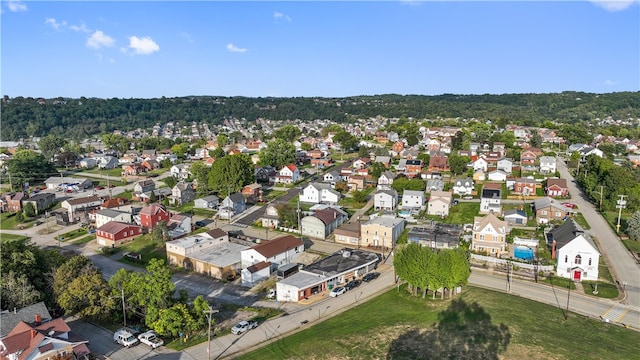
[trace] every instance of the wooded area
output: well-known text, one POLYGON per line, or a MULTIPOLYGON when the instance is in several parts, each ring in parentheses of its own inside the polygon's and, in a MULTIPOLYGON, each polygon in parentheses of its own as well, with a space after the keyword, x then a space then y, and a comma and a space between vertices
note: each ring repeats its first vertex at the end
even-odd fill
POLYGON ((455 95, 449 94, 434 96, 410 95, 394 95, 358 96, 346 98, 264 98, 197 96, 173 98, 139 99, 60 98, 47 100, 41 105, 36 98, 27 97, 3 98, 1 119, 2 123, 2 140, 17 140, 24 137, 51 134, 63 135, 72 139, 81 139, 91 135, 109 133, 116 129, 124 131, 150 127, 172 121, 184 126, 193 122, 204 122, 211 125, 220 124, 227 118, 237 118, 252 122, 258 118, 276 120, 299 119, 305 121, 328 119, 341 123, 377 116, 392 118, 436 119, 441 118, 489 119, 498 125, 507 123, 527 125, 536 125, 548 120, 569 123, 612 117, 616 119, 640 118, 640 92, 625 92, 602 94, 575 92, 564 92, 552 94, 455 95))

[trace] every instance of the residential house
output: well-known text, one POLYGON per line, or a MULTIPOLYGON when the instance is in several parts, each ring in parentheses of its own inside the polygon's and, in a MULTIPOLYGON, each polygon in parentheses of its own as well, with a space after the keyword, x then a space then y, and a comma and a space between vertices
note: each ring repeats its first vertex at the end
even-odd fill
POLYGON ((135 184, 133 189, 134 193, 139 194, 148 192, 153 191, 156 187, 156 186, 155 182, 151 179, 147 179, 147 180, 140 181, 135 184))
POLYGON ((440 179, 429 179, 426 184, 426 192, 440 191, 444 190, 444 181, 440 179))
POLYGON ((399 154, 405 149, 405 145, 402 141, 398 141, 394 143, 392 147, 392 151, 397 154, 399 154))
POLYGON ((535 151, 533 151, 530 149, 526 149, 521 152, 520 161, 521 166, 531 166, 535 165, 537 160, 538 156, 535 151))
POLYGON ((503 158, 497 161, 497 170, 501 170, 505 172, 505 173, 509 175, 512 173, 513 169, 513 161, 509 159, 505 158, 503 158))
POLYGON ((194 208, 207 209, 214 210, 218 208, 219 200, 219 198, 215 195, 210 195, 200 198, 194 200, 194 208))
POLYGON ((405 224, 404 219, 396 217, 395 215, 390 214, 386 214, 371 219, 365 223, 361 224, 361 239, 359 245, 361 247, 373 247, 377 249, 383 248, 383 250, 392 248, 395 244, 397 240, 404 230, 405 224))
POLYGON ((145 167, 139 164, 135 163, 123 166, 123 175, 136 176, 146 172, 147 170, 145 167))
POLYGON ((164 205, 154 203, 147 206, 143 207, 140 213, 140 224, 145 228, 150 231, 163 221, 168 224, 170 217, 170 213, 164 205))
POLYGON ((241 193, 237 192, 229 195, 223 201, 219 209, 218 216, 223 219, 230 219, 234 216, 246 210, 246 200, 241 193))
MULTIPOLYGON (((32 359, 36 360, 57 359, 87 360, 91 358, 91 352, 87 346, 88 342, 79 335, 74 333, 62 317, 44 322, 44 314, 36 313, 34 317, 35 321, 28 320, 15 322, 12 327, 7 326, 3 316, 3 328, 7 328, 8 333, 0 339, 0 360, 15 360, 32 359)), ((50 317, 47 310, 46 316, 50 317)))
POLYGON ((428 167, 429 171, 437 171, 444 172, 449 171, 449 169, 448 156, 447 156, 443 154, 436 154, 432 156, 431 156, 429 160, 429 164, 428 167))
POLYGON ((121 211, 113 209, 100 209, 95 214, 95 225, 97 229, 104 225, 112 221, 116 221, 126 223, 133 223, 133 213, 128 211, 121 211))
POLYGON ((511 210, 506 210, 504 213, 504 219, 508 224, 513 225, 519 225, 523 226, 527 224, 527 218, 526 213, 524 210, 516 209, 509 209, 511 210))
POLYGON ((537 224, 546 224, 555 221, 560 221, 566 219, 571 210, 565 206, 558 201, 550 197, 546 197, 540 198, 534 200, 533 204, 533 208, 535 213, 537 224))
POLYGON ((296 182, 299 180, 300 174, 298 167, 294 164, 290 164, 285 166, 280 170, 276 176, 276 183, 291 184, 296 182))
POLYGON ((157 160, 153 159, 146 159, 140 164, 144 167, 149 171, 155 170, 160 168, 160 164, 157 160))
POLYGON ((22 202, 23 206, 30 202, 35 210, 36 215, 41 214, 45 211, 51 207, 56 203, 56 199, 55 194, 49 193, 39 192, 41 193, 33 194, 27 198, 23 198, 22 202))
POLYGON ((257 183, 253 183, 253 184, 246 185, 242 190, 242 194, 245 198, 248 204, 249 203, 256 203, 260 201, 262 201, 263 192, 262 185, 257 183))
POLYGON ((140 226, 126 222, 114 221, 110 221, 96 228, 96 238, 98 245, 111 247, 115 246, 119 246, 132 241, 137 237, 144 234, 144 229, 140 226))
POLYGON ((307 185, 303 190, 299 198, 301 202, 307 203, 320 204, 320 203, 327 204, 337 204, 340 199, 340 193, 333 189, 330 184, 312 182, 307 185))
POLYGON ((150 160, 155 160, 157 157, 157 150, 153 149, 145 149, 147 150, 142 150, 142 154, 141 152, 140 157, 141 159, 150 160))
POLYGON ((130 210, 133 208, 129 205, 128 206, 129 201, 128 199, 120 197, 116 197, 110 198, 107 197, 103 199, 103 204, 99 207, 102 209, 111 209, 115 208, 126 207, 130 210))
POLYGON ((566 179, 556 178, 548 178, 546 185, 546 195, 550 197, 565 197, 569 195, 569 191, 566 179))
POLYGON ((498 183, 486 183, 483 187, 481 195, 480 214, 494 213, 496 215, 500 215, 502 212, 501 202, 502 194, 502 185, 498 183))
POLYGON ((541 156, 539 159, 539 172, 542 174, 555 174, 556 170, 556 158, 552 156, 541 156))
POLYGON ((168 236, 170 239, 174 239, 182 237, 194 230, 192 226, 192 217, 184 214, 173 214, 170 219, 167 225, 168 227, 168 236))
POLYGON ((582 148, 578 151, 581 157, 581 161, 586 161, 587 156, 594 155, 600 157, 604 157, 604 153, 599 149, 594 147, 588 146, 582 148))
POLYGON ((76 222, 81 220, 81 216, 88 216, 88 212, 89 212, 100 207, 102 203, 101 199, 95 196, 89 196, 82 198, 74 198, 63 201, 61 204, 62 209, 65 209, 68 213, 68 217, 71 223, 76 222))
POLYGON ((289 235, 263 242, 249 249, 241 251, 242 271, 241 270, 242 285, 248 287, 252 287, 256 284, 269 278, 273 272, 275 272, 280 265, 285 265, 289 264, 300 254, 304 252, 304 244, 302 239, 289 235))
POLYGON ((189 164, 176 164, 171 167, 170 170, 171 175, 179 180, 185 180, 189 177, 190 173, 190 168, 189 164))
POLYGON ((422 191, 404 190, 402 197, 402 210, 411 210, 416 212, 422 210, 424 210, 426 201, 424 193, 422 191))
POLYGON ((566 152, 566 155, 570 156, 573 152, 579 152, 580 154, 580 150, 583 148, 588 147, 588 145, 580 143, 569 145, 566 152))
POLYGON ((262 227, 267 228, 277 228, 279 225, 279 213, 277 207, 273 205, 270 205, 266 207, 264 215, 261 217, 262 227))
POLYGON ((276 175, 277 177, 277 172, 275 168, 271 166, 265 166, 261 167, 256 167, 255 172, 255 174, 256 182, 261 183, 275 183, 276 175))
POLYGON ((381 210, 382 211, 393 211, 396 209, 398 202, 398 193, 394 188, 389 190, 378 190, 374 195, 374 209, 377 211, 381 210))
POLYGON ((345 223, 334 231, 334 239, 336 243, 346 244, 353 246, 358 246, 360 239, 360 230, 361 226, 358 221, 353 221, 345 223))
POLYGON ((360 158, 354 161, 353 162, 352 167, 355 169, 363 169, 368 167, 372 162, 371 158, 360 158))
POLYGON ((452 193, 448 191, 432 191, 428 202, 427 209, 427 215, 436 215, 440 216, 445 217, 449 215, 449 211, 453 201, 452 193))
POLYGON ((374 163, 382 163, 387 169, 390 167, 391 163, 391 158, 392 157, 388 156, 377 155, 375 158, 374 163))
POLYGON ((495 170, 488 172, 487 176, 487 180, 497 182, 506 182, 507 176, 508 175, 505 171, 501 170, 497 169, 499 170, 495 170))
POLYGON ((12 330, 15 326, 22 322, 32 326, 36 326, 41 324, 51 322, 52 317, 44 302, 40 302, 21 308, 15 308, 10 311, 0 311, 0 322, 2 325, 0 328, 0 350, 3 345, 1 342, 12 330))
POLYGON ((308 151, 307 151, 306 155, 312 159, 319 159, 325 157, 325 154, 321 151, 317 149, 312 150, 308 151))
POLYGON ((486 173, 482 170, 477 170, 473 173, 473 177, 472 177, 475 182, 482 182, 486 180, 486 173))
POLYGON ((484 172, 487 172, 488 166, 488 164, 485 158, 483 157, 478 157, 473 163, 473 167, 474 171, 476 171, 480 170, 484 172))
POLYGON ((552 258, 556 258, 556 275, 564 278, 568 278, 574 281, 582 281, 584 280, 597 281, 599 274, 599 262, 600 254, 596 246, 593 241, 571 218, 559 226, 553 228, 547 235, 547 241, 551 248, 552 258))
POLYGON ((221 280, 225 280, 235 278, 242 268, 241 256, 241 252, 251 247, 238 242, 233 242, 229 241, 228 233, 218 228, 206 232, 166 242, 166 249, 168 264, 180 267, 221 280))
POLYGON ((332 187, 335 187, 335 183, 339 181, 342 181, 342 177, 341 177, 339 172, 333 170, 329 172, 328 172, 323 175, 323 181, 327 183, 331 184, 332 187))
POLYGON ((189 203, 195 199, 195 191, 191 182, 179 181, 172 189, 172 194, 169 198, 169 203, 173 206, 180 206, 189 203))
POLYGON ((506 152, 506 146, 504 142, 494 142, 492 150, 494 152, 500 153, 503 157, 506 152))
POLYGON ((322 158, 318 159, 311 159, 310 164, 313 167, 317 169, 323 169, 329 167, 333 164, 332 160, 328 158, 322 158))
POLYGON ((631 163, 634 168, 637 168, 640 163, 640 155, 634 154, 628 154, 627 157, 628 161, 631 163))
POLYGON ((536 183, 535 179, 529 178, 517 178, 514 183, 513 193, 520 195, 527 196, 534 196, 536 193, 536 183))
POLYGON ((350 190, 362 190, 365 188, 366 182, 366 178, 365 176, 357 175, 353 175, 348 178, 347 182, 350 190))
POLYGON ((471 195, 475 191, 473 179, 469 178, 461 178, 454 181, 452 189, 454 194, 459 195, 471 195))
POLYGON ((472 239, 471 250, 477 252, 484 252, 492 256, 500 256, 507 253, 506 237, 508 233, 508 223, 505 221, 499 220, 492 212, 482 217, 475 217, 472 232, 472 239))
MULTIPOLYGON (((421 173, 423 169, 423 161, 420 159, 407 159, 405 163, 405 173, 410 177, 414 176, 421 173)), ((447 161, 448 163, 448 159, 447 157, 447 161)))
POLYGON ((335 229, 348 220, 348 214, 340 209, 328 207, 317 211, 312 215, 303 217, 300 221, 301 225, 301 235, 323 240, 327 238, 335 229))
POLYGON ((417 243, 425 247, 429 247, 433 249, 453 249, 458 247, 460 243, 460 237, 463 231, 462 225, 435 223, 430 224, 432 225, 422 225, 418 227, 411 227, 407 236, 408 243, 417 243))
POLYGON ((4 199, 2 199, 2 212, 17 212, 22 211, 23 201, 27 199, 29 195, 24 192, 17 192, 5 194, 4 199))
POLYGON ((388 171, 384 171, 380 176, 378 179, 378 189, 391 189, 391 185, 392 185, 395 178, 395 176, 392 172, 388 171))
POLYGON ((96 167, 98 162, 97 161, 97 160, 93 158, 88 157, 80 160, 77 163, 79 167, 87 169, 92 169, 96 167))

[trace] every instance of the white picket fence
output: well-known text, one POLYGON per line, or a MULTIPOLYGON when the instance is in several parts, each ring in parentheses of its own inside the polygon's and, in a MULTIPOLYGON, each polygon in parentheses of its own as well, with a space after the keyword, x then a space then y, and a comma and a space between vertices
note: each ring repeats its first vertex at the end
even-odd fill
MULTIPOLYGON (((536 265, 524 263, 516 261, 487 256, 480 255, 476 254, 471 254, 471 258, 477 261, 491 263, 496 264, 505 265, 510 262, 516 265, 521 268, 525 269, 534 270, 536 269, 536 265)), ((537 268, 538 271, 554 271, 554 265, 538 265, 537 268)))

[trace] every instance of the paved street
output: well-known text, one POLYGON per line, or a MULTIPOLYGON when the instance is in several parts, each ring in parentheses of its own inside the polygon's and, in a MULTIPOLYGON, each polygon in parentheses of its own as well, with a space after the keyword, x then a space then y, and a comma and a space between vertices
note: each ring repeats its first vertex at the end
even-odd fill
POLYGON ((615 279, 622 285, 622 290, 624 294, 623 304, 628 304, 640 308, 640 266, 624 246, 619 238, 600 214, 596 210, 593 204, 590 203, 578 188, 567 168, 565 162, 559 159, 557 163, 561 177, 567 179, 569 190, 572 197, 571 201, 576 204, 591 228, 587 231, 595 240, 602 255, 615 279))

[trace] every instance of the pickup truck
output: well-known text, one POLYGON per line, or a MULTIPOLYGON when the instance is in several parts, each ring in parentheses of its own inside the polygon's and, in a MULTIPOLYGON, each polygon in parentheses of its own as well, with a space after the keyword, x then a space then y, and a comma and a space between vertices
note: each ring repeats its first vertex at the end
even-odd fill
POLYGON ((123 346, 128 347, 132 346, 138 343, 139 340, 133 335, 133 331, 129 329, 125 328, 121 328, 115 332, 113 337, 114 341, 115 342, 123 346))
POLYGON ((248 321, 242 321, 240 322, 231 329, 231 332, 236 335, 239 335, 251 329, 253 329, 257 327, 258 326, 258 322, 254 320, 250 320, 248 321))
POLYGON ((154 349, 164 345, 164 341, 160 338, 157 335, 154 331, 149 331, 138 335, 138 340, 139 338, 140 342, 149 346, 154 349))

